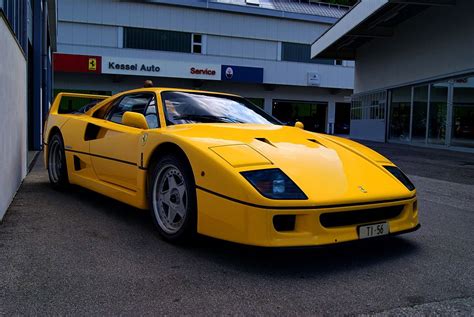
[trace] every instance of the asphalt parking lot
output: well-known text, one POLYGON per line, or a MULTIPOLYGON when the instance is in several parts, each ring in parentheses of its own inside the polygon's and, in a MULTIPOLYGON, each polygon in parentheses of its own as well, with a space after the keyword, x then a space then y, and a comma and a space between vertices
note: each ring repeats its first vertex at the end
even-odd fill
POLYGON ((474 315, 474 154, 451 152, 384 144, 368 143, 389 157, 410 175, 418 190, 422 227, 419 231, 403 236, 320 249, 265 249, 246 247, 205 238, 198 239, 191 246, 179 247, 165 243, 156 235, 151 219, 147 214, 89 191, 74 187, 63 193, 51 189, 40 159, 23 184, 0 227, 0 315, 223 315, 338 315, 342 314, 419 315, 474 315))

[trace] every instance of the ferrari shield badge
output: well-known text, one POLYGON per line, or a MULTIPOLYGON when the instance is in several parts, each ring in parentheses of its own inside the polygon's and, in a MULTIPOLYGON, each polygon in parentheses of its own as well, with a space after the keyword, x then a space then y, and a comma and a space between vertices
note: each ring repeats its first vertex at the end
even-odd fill
POLYGON ((367 193, 367 190, 362 186, 358 186, 359 190, 363 193, 367 193))
POLYGON ((141 143, 143 147, 145 145, 147 141, 148 135, 149 134, 145 133, 141 136, 141 143))

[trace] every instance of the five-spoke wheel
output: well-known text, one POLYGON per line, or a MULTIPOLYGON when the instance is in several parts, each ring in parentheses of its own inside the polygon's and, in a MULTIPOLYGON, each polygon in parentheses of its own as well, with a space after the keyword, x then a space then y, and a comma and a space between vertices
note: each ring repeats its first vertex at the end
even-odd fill
POLYGON ((49 179, 53 187, 59 189, 68 184, 68 179, 66 161, 63 142, 62 138, 60 134, 54 134, 51 138, 48 147, 48 163, 47 161, 49 179))
POLYGON ((153 171, 150 184, 150 206, 154 220, 157 225, 160 234, 166 239, 170 241, 184 240, 196 231, 196 199, 194 185, 194 181, 190 167, 184 159, 177 155, 166 155, 157 162, 153 171))

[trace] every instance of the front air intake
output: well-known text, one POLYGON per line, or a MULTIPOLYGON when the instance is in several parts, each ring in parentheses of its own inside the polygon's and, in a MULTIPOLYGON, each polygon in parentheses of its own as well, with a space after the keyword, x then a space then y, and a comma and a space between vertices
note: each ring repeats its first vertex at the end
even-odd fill
POLYGON ((276 231, 283 232, 294 231, 295 229, 295 224, 296 216, 294 215, 275 215, 273 218, 273 224, 276 231))
POLYGON ((350 211, 342 212, 324 213, 320 215, 320 221, 323 226, 327 228, 349 226, 381 221, 392 219, 398 217, 402 212, 404 208, 404 205, 397 205, 399 206, 394 206, 378 208, 359 210, 350 211))

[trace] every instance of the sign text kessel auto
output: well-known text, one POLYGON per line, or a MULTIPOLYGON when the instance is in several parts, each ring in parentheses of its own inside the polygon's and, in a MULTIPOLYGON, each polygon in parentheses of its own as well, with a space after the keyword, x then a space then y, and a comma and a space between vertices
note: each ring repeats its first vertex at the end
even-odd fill
POLYGON ((146 72, 158 72, 160 71, 160 67, 156 65, 139 64, 137 63, 133 64, 123 63, 117 63, 109 60, 108 65, 108 69, 121 70, 137 71, 146 72))

